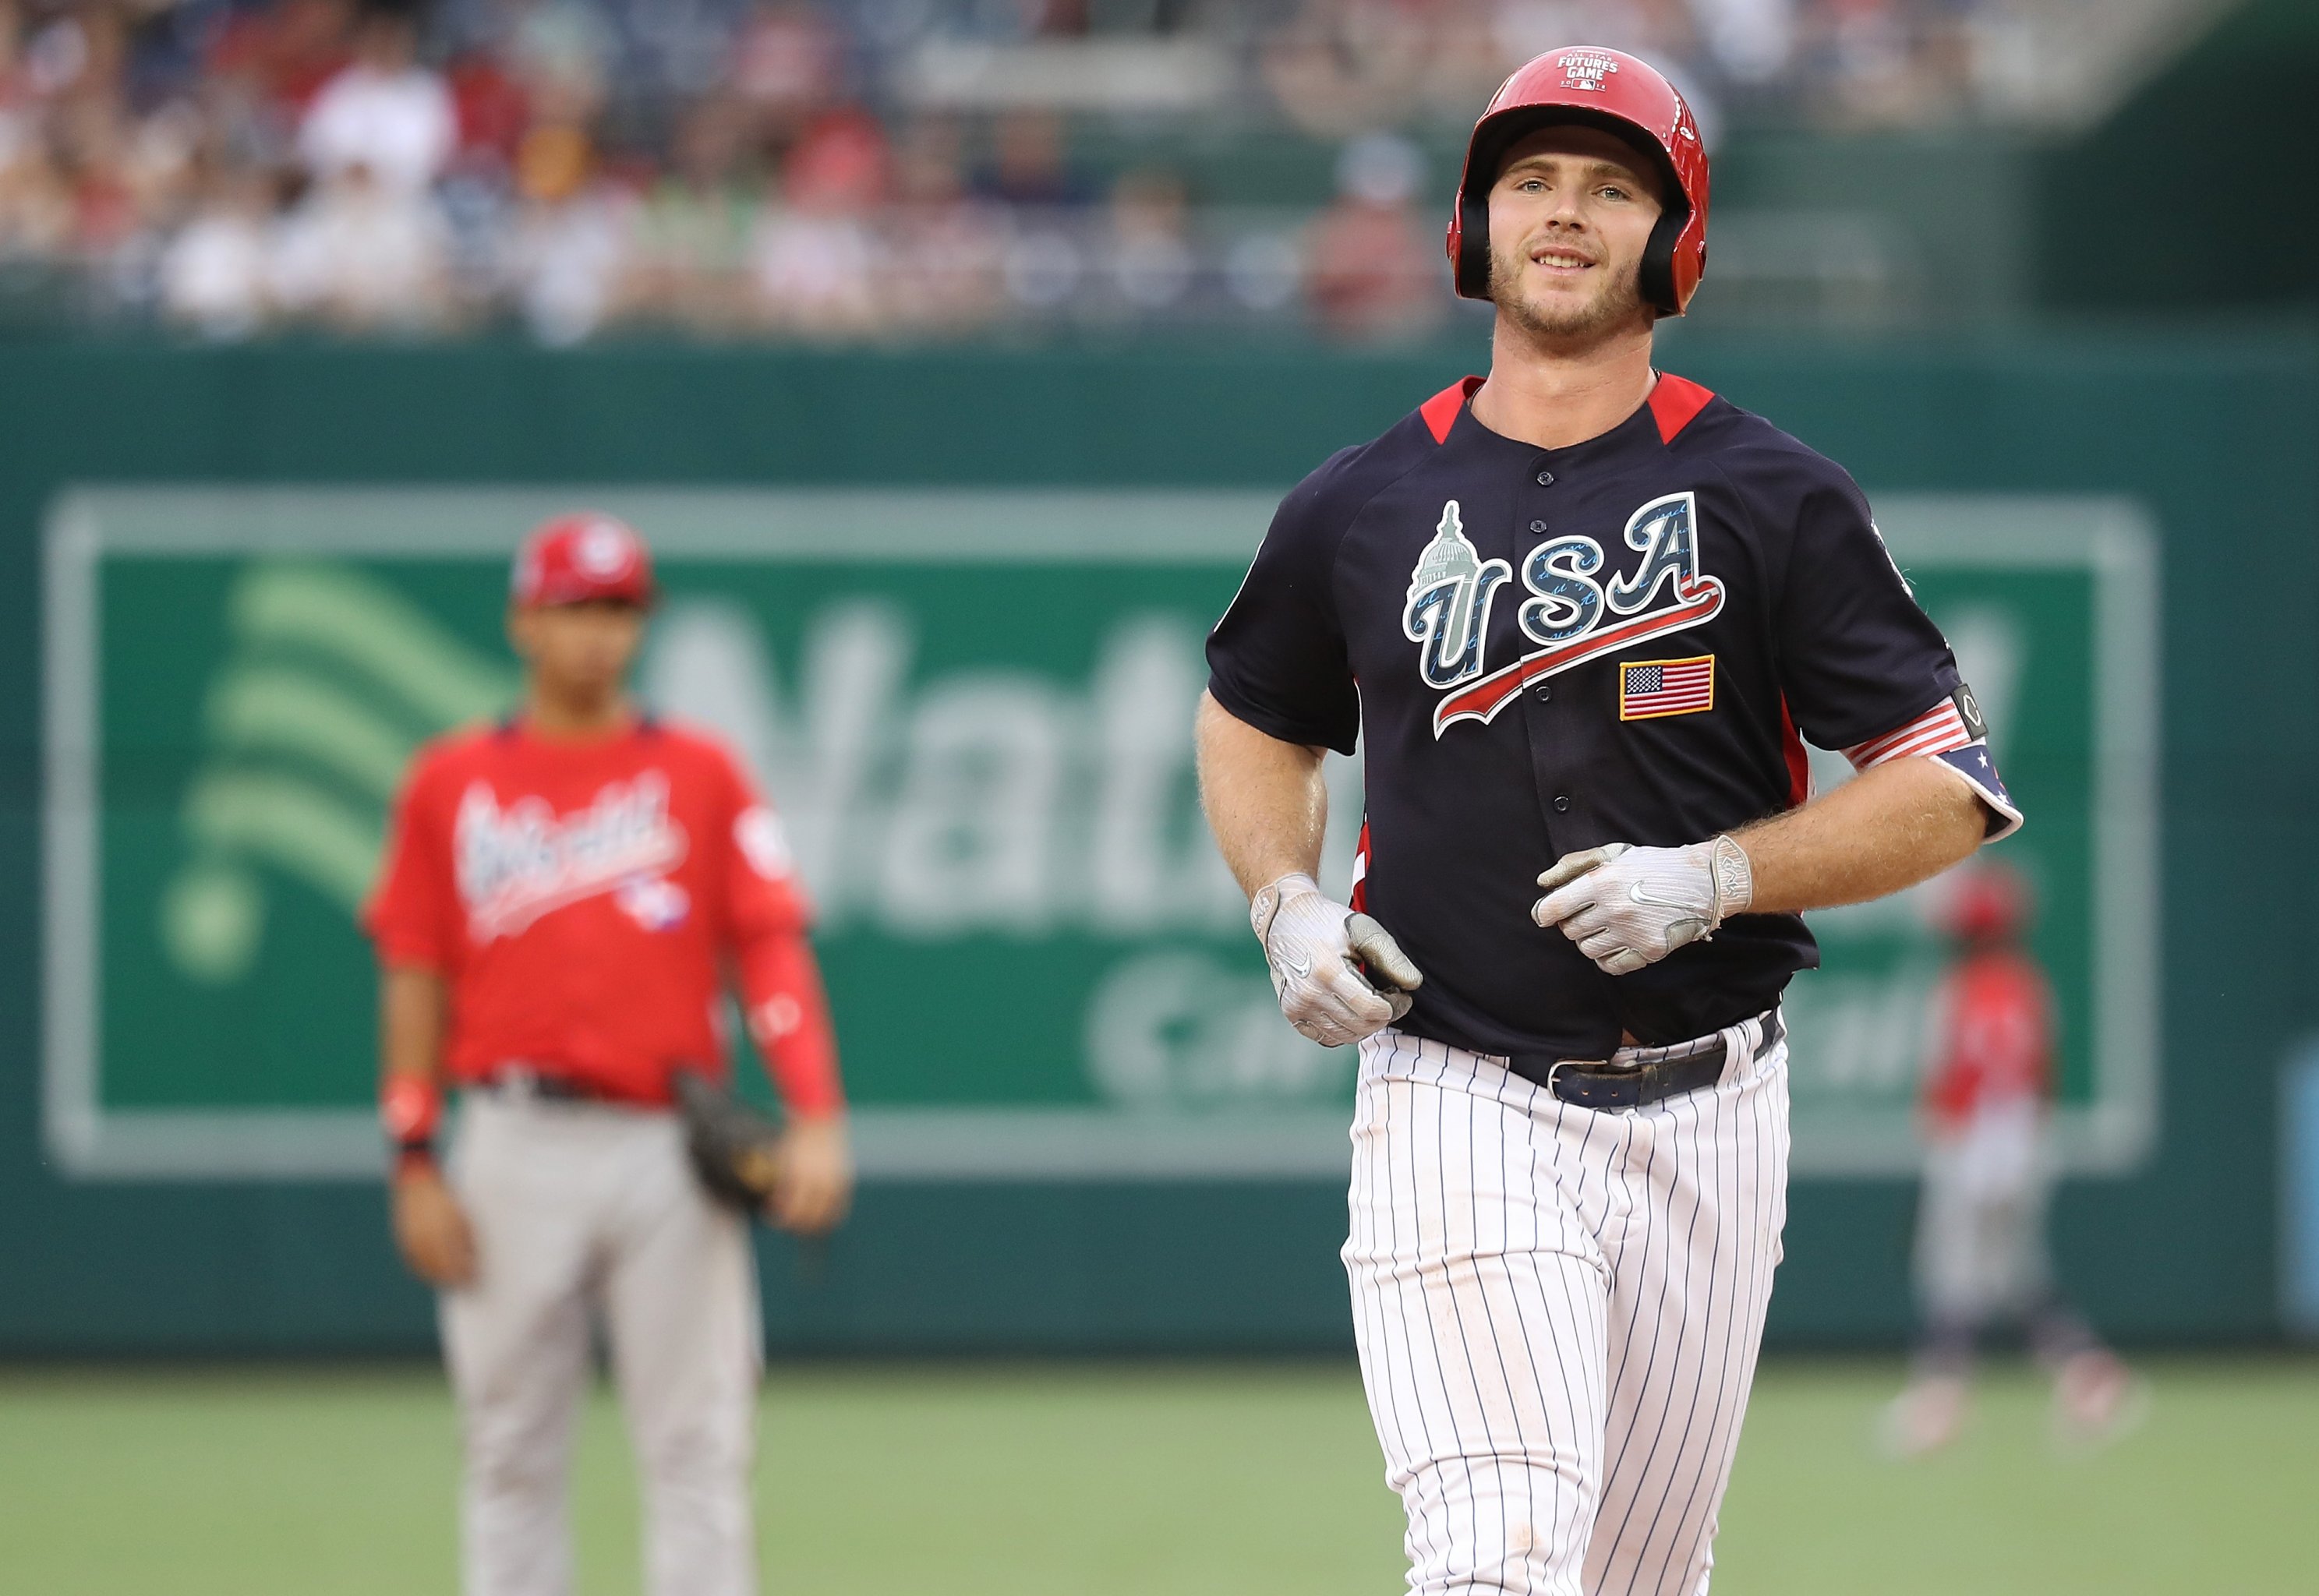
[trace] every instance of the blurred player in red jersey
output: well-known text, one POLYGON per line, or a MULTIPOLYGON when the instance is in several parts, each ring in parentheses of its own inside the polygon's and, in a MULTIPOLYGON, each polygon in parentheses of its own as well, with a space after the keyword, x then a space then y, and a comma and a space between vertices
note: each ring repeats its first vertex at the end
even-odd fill
POLYGON ((2049 982, 2024 942, 2031 915, 2028 889, 2015 870, 1993 860, 1977 863, 1957 879, 1945 909, 1946 929, 1960 951, 1936 996, 1930 1061, 1920 1106, 1926 1151, 1913 1267, 1924 1328, 1910 1385, 1886 1411, 1883 1439, 1896 1456, 1916 1456, 1945 1447, 1961 1431, 1975 1344, 1984 1331, 2005 1322, 2021 1325, 2035 1357, 2053 1375, 2056 1434, 2079 1444, 2104 1439, 2122 1426, 2137 1402, 2138 1390, 2125 1366, 2054 1291, 2046 1254, 2045 1225, 2052 1176, 2046 1133, 2053 1087, 2055 1019, 2049 982))
POLYGON ((396 1151, 392 1211, 396 1241, 413 1271, 440 1289, 442 1336, 464 1425, 464 1575, 469 1596, 567 1596, 573 1585, 564 1486, 574 1410, 588 1376, 591 1321, 602 1321, 644 1481, 648 1590, 655 1596, 744 1596, 756 1588, 750 1488, 761 1345, 757 1289, 745 1216, 710 1199, 689 1165, 670 1083, 679 1069, 723 1076, 722 1004, 730 981, 790 1112, 771 1218, 800 1233, 824 1232, 844 1217, 853 1178, 835 1048, 800 893, 779 825, 731 754, 710 738, 641 715, 624 690, 655 590, 648 552, 632 529, 608 517, 579 514, 546 523, 528 537, 515 564, 508 631, 527 671, 523 707, 501 725, 451 734, 420 752, 398 803, 380 889, 366 916, 382 966, 383 1114, 396 1151), (438 1168, 433 1141, 446 1086, 463 1090, 461 1129, 447 1174, 438 1168))

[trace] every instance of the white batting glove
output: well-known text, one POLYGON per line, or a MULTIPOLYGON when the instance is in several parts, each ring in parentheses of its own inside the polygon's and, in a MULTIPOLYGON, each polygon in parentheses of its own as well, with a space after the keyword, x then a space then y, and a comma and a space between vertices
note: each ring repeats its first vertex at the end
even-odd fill
POLYGON ((1611 976, 1633 973, 1690 942, 1709 938, 1728 915, 1747 911, 1753 897, 1752 865, 1742 845, 1728 835, 1679 848, 1635 847, 1617 843, 1566 856, 1537 879, 1548 894, 1533 906, 1533 919, 1542 927, 1559 926, 1584 954, 1611 976))
POLYGON ((1358 1041, 1406 1014, 1423 977, 1377 921, 1327 898, 1309 874, 1291 873, 1259 889, 1251 899, 1250 923, 1264 950, 1282 1012, 1299 1033, 1331 1048, 1358 1041))

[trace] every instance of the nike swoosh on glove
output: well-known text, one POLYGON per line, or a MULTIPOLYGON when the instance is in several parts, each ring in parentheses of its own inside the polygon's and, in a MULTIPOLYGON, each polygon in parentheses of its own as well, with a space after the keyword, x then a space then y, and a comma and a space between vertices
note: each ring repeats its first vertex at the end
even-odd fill
POLYGON ((1294 872, 1259 889, 1251 899, 1250 923, 1264 948, 1275 990, 1284 1014, 1299 1032, 1322 1045, 1334 1047, 1358 1041, 1406 1014, 1423 977, 1379 923, 1324 897, 1311 876, 1294 872))
POLYGON ((1633 973, 1692 942, 1708 939, 1728 916, 1747 911, 1753 897, 1752 866, 1742 845, 1728 835, 1679 848, 1639 848, 1618 843, 1566 856, 1537 879, 1548 894, 1533 906, 1532 918, 1542 927, 1559 927, 1585 956, 1611 976, 1633 973))

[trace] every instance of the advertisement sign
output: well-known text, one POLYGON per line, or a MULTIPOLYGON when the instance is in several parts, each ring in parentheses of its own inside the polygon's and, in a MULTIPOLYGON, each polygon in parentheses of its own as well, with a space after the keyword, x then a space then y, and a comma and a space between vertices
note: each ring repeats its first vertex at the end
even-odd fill
MULTIPOLYGON (((383 1161, 371 1114, 375 976, 355 916, 372 882, 389 802, 412 751, 430 735, 506 711, 517 681, 501 635, 508 555, 525 528, 549 513, 590 504, 631 518, 658 552, 665 591, 638 683, 657 711, 714 727, 734 742, 781 807, 810 888, 869 1178, 1339 1177, 1345 1168, 1353 1056, 1305 1043, 1278 1016, 1241 901, 1199 818, 1189 740, 1205 629, 1229 601, 1273 508, 1271 494, 569 491, 84 489, 54 507, 48 541, 45 1113, 51 1157, 79 1178, 372 1178, 383 1161)), ((1955 645, 2031 825, 2004 848, 2037 889, 2035 950, 2054 977, 2062 1018, 2063 1145, 2079 1168, 2127 1168, 2149 1145, 2155 1105, 2155 571, 2150 530, 2132 508, 2101 500, 1922 498, 1879 506, 1894 555, 1955 645)), ((1928 914, 1940 886, 1814 918, 1827 964, 1791 987, 1798 1168, 1838 1175, 1907 1168, 1926 1000, 1943 958, 1928 914)), ((1328 885, 1342 889, 1360 800, 1358 762, 1331 758, 1328 885)))

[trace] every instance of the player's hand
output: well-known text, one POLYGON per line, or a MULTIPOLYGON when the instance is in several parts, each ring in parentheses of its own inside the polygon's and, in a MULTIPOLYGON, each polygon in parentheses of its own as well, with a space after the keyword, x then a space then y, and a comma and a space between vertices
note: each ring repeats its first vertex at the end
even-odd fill
POLYGON ((848 1212, 854 1182, 854 1171, 844 1115, 833 1114, 816 1117, 791 1117, 783 1131, 778 1158, 780 1169, 767 1211, 773 1223, 800 1235, 817 1236, 834 1230, 848 1212))
POLYGON ((454 1289, 472 1285, 477 1275, 477 1256, 472 1226, 448 1184, 432 1165, 420 1165, 398 1172, 392 1185, 392 1222, 397 1247, 409 1267, 422 1279, 440 1288, 454 1289))
POLYGON ((1282 1012, 1299 1032, 1327 1047, 1356 1042, 1405 1015, 1423 977, 1379 923, 1324 897, 1310 876, 1295 872, 1259 889, 1251 901, 1251 924, 1263 946, 1282 1012))
POLYGON ((1532 917, 1542 927, 1559 926, 1584 955, 1611 975, 1631 974, 1690 942, 1709 938, 1728 915, 1746 911, 1753 898, 1752 867, 1744 848, 1728 835, 1680 848, 1638 848, 1618 843, 1566 856, 1537 879, 1546 894, 1533 907, 1532 917))

